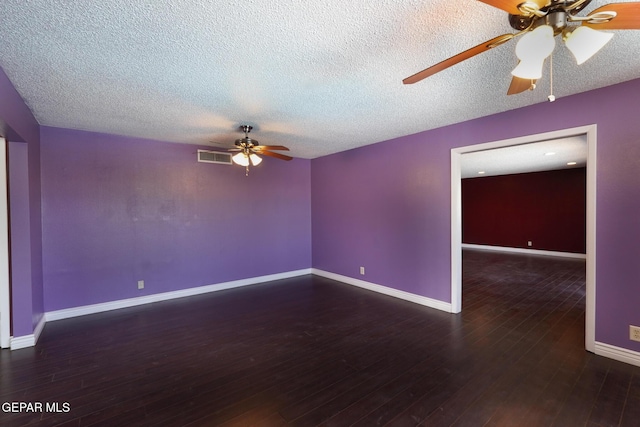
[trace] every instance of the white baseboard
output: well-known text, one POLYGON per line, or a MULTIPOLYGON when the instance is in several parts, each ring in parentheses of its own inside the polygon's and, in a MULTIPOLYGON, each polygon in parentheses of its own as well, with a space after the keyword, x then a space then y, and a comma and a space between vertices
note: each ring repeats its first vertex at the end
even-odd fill
MULTIPOLYGON (((349 277, 313 268, 293 271, 239 280, 169 292, 98 304, 48 312, 41 317, 36 326, 33 334, 11 338, 10 347, 12 351, 35 346, 39 337, 43 330, 46 322, 64 319, 140 305, 224 290, 310 274, 314 274, 344 283, 432 308, 451 313, 452 308, 451 304, 441 301, 349 277)), ((640 367, 640 352, 622 348, 603 343, 595 342, 595 354, 640 367)), ((528 254, 534 251, 525 250, 528 254)))
POLYGON ((534 249, 505 247, 485 245, 471 244, 462 243, 461 247, 464 249, 473 249, 494 251, 524 254, 550 256, 580 259, 586 259, 586 254, 575 253, 554 251, 538 250, 534 249))
POLYGON ((35 334, 28 335, 16 337, 11 337, 10 350, 17 350, 21 349, 35 346, 36 343, 35 334))
POLYGON ((45 317, 47 322, 92 314, 136 306, 207 293, 246 286, 304 275, 311 274, 311 268, 287 272, 274 274, 204 286, 138 297, 133 298, 59 310, 45 313, 45 317))
POLYGON ((34 329, 34 333, 28 335, 16 337, 12 337, 10 341, 10 350, 16 350, 35 346, 46 323, 44 314, 40 318, 35 328, 34 329))
POLYGON ((412 302, 418 304, 450 313, 452 312, 452 307, 450 303, 445 302, 391 288, 342 275, 313 268, 312 270, 312 274, 338 281, 347 284, 390 296, 412 302))
POLYGON ((640 367, 640 352, 638 352, 598 342, 595 342, 595 354, 612 359, 640 367))
POLYGON ((11 338, 10 346, 11 350, 15 350, 35 346, 39 337, 47 322, 92 314, 140 305, 180 298, 245 286, 253 285, 266 282, 294 277, 311 274, 311 268, 293 271, 227 282, 199 287, 150 295, 122 300, 65 309, 45 313, 41 318, 35 328, 33 334, 11 338))
POLYGON ((65 319, 129 307, 197 295, 257 284, 266 282, 311 274, 311 268, 285 272, 221 283, 176 291, 168 292, 121 300, 70 308, 47 312, 41 317, 32 334, 11 338, 10 349, 15 350, 35 346, 46 323, 65 319))

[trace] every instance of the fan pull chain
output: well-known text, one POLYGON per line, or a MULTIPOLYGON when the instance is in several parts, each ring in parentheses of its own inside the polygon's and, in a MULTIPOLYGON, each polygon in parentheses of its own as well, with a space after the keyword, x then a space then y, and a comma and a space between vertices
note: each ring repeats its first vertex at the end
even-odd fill
POLYGON ((553 55, 552 53, 549 57, 550 73, 550 94, 548 97, 549 102, 553 102, 555 101, 555 97, 553 93, 553 55))
POLYGON ((245 168, 245 176, 248 176, 249 174, 249 168, 248 164, 245 168))

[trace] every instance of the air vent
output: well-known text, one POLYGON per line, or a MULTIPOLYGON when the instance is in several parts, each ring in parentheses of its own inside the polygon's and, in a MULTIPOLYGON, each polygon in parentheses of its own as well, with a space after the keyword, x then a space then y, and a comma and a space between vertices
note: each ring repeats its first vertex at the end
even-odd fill
POLYGON ((219 164, 223 164, 232 165, 231 154, 223 152, 202 150, 199 149, 197 153, 198 155, 198 162, 213 163, 219 164))

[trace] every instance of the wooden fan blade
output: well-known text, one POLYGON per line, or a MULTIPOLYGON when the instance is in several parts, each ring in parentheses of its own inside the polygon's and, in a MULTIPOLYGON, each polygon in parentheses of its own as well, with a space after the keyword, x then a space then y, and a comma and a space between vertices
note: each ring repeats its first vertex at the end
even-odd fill
POLYGON ((501 9, 511 14, 516 15, 521 15, 524 13, 517 7, 526 2, 536 4, 540 10, 547 5, 547 0, 478 0, 491 6, 501 9))
POLYGON ((508 90, 507 95, 511 95, 520 93, 530 89, 535 82, 535 80, 519 78, 514 76, 512 79, 510 86, 508 90))
POLYGON ((583 22, 583 25, 599 30, 615 30, 636 29, 640 29, 640 2, 632 2, 628 3, 614 3, 608 4, 596 9, 589 14, 591 15, 600 12, 616 12, 617 16, 608 22, 596 23, 583 22))
POLYGON ((288 161, 293 159, 292 157, 278 153, 267 151, 259 151, 258 154, 277 158, 279 159, 288 161))
POLYGON ((259 146, 255 146, 254 149, 260 150, 264 149, 269 150, 290 151, 289 150, 287 147, 283 146, 271 146, 257 145, 259 146))
POLYGON ((402 80, 404 84, 413 84, 456 64, 504 43, 512 39, 516 35, 512 34, 505 34, 494 38, 460 53, 441 62, 402 80))

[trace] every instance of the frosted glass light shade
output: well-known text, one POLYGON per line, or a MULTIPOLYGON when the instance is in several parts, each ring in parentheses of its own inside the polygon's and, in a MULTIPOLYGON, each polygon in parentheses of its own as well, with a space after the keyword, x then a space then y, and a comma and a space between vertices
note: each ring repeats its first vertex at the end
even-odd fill
POLYGON ((544 64, 544 58, 540 59, 528 60, 522 60, 511 73, 513 76, 524 79, 536 80, 542 78, 542 72, 544 64))
POLYGON ((584 26, 580 26, 568 35, 565 41, 567 47, 575 57, 578 65, 582 64, 596 53, 610 41, 614 34, 610 33, 607 33, 595 30, 589 27, 584 26))
POLYGON ((539 60, 544 59, 550 55, 553 51, 555 46, 555 42, 553 29, 548 25, 542 25, 524 35, 519 41, 516 46, 516 55, 521 60, 539 60))
POLYGON ((524 35, 519 41, 516 46, 516 54, 520 61, 517 67, 513 70, 511 74, 519 78, 535 80, 541 78, 545 59, 553 52, 555 45, 554 33, 552 28, 546 24, 538 27, 534 30, 524 35))
POLYGON ((249 157, 243 152, 239 152, 232 157, 233 162, 241 166, 249 166, 249 157))
POLYGON ((262 161, 262 160, 259 156, 254 153, 252 153, 249 157, 253 166, 255 166, 259 165, 262 161))

